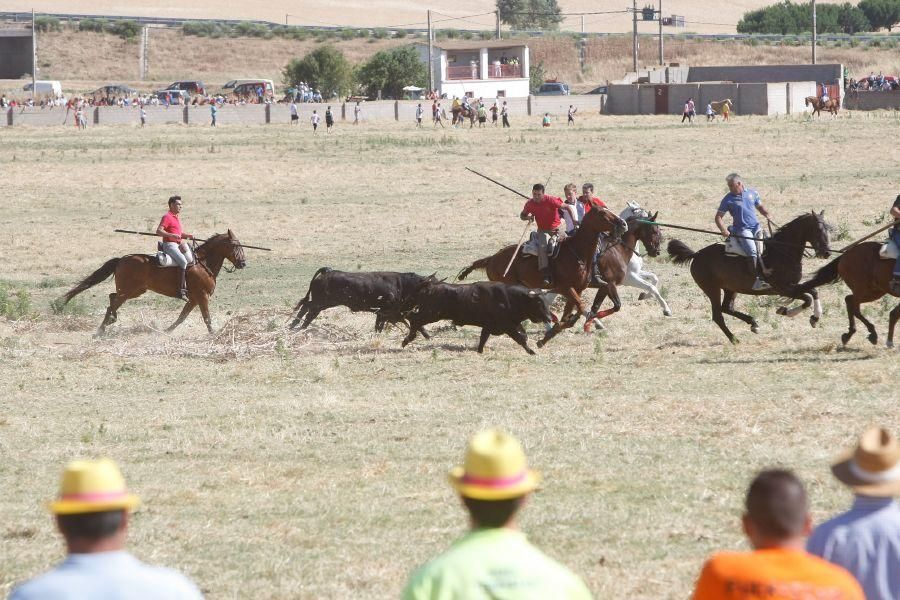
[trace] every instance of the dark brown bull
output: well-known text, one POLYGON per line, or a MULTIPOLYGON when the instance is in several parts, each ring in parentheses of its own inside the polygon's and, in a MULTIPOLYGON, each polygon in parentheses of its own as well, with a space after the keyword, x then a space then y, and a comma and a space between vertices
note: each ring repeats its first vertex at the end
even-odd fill
POLYGON ((425 285, 417 295, 415 308, 409 313, 410 331, 402 343, 403 348, 412 341, 423 326, 441 320, 451 320, 455 326, 474 325, 482 328, 477 351, 481 354, 490 335, 508 335, 530 354, 535 352, 529 348, 527 335, 521 323, 526 320, 547 324, 552 323, 553 317, 540 290, 532 290, 520 285, 513 285, 497 282, 481 282, 470 284, 448 284, 441 282, 432 282, 425 285))
MULTIPOLYGON (((289 327, 293 329, 303 320, 302 329, 306 329, 322 310, 338 306, 344 306, 355 312, 359 310, 376 313, 375 331, 379 332, 383 331, 385 323, 401 323, 408 324, 403 314, 412 309, 415 294, 427 283, 435 280, 433 275, 427 277, 412 273, 382 272, 359 272, 353 273, 333 270, 328 267, 321 267, 313 276, 307 293, 294 308, 298 313, 289 327)), ((420 330, 424 337, 429 337, 425 331, 420 330)))

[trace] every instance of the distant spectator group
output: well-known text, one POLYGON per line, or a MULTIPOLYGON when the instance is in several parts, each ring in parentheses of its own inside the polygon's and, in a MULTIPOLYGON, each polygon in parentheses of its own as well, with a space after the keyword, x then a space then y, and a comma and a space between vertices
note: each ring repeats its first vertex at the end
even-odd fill
POLYGON ((871 71, 869 76, 858 79, 851 78, 847 84, 849 91, 880 91, 887 92, 900 90, 900 78, 893 76, 885 76, 881 71, 876 75, 871 71))
MULTIPOLYGON (((788 470, 764 470, 754 477, 745 496, 741 526, 752 551, 715 553, 702 567, 693 595, 694 600, 897 600, 900 596, 900 509, 894 497, 900 494, 900 442, 886 429, 874 427, 864 431, 853 450, 841 455, 831 468, 834 477, 853 491, 855 498, 850 510, 812 529, 808 493, 799 478, 788 470)), ((516 518, 542 479, 539 473, 530 467, 518 439, 494 429, 478 433, 469 440, 462 464, 449 470, 449 481, 469 515, 470 529, 444 552, 412 573, 402 593, 404 600, 555 599, 587 599, 592 596, 581 578, 533 546, 518 529, 516 518)), ((127 490, 118 466, 109 460, 70 462, 63 474, 58 496, 49 506, 68 551, 68 557, 54 569, 14 588, 10 600, 100 598, 193 600, 202 596, 194 583, 173 570, 145 565, 124 550, 129 517, 140 501, 127 490)))

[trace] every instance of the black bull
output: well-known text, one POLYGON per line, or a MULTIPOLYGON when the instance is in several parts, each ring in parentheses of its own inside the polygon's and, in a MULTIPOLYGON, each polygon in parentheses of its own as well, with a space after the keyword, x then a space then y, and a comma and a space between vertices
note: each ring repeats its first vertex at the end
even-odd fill
POLYGON ((532 290, 520 285, 511 285, 499 282, 481 282, 470 284, 448 284, 440 282, 428 282, 418 293, 415 307, 408 315, 410 326, 409 333, 402 343, 404 347, 413 340, 424 325, 442 320, 450 320, 456 325, 471 325, 483 327, 477 351, 481 354, 490 335, 507 335, 517 342, 530 354, 535 354, 528 346, 528 337, 521 323, 526 320, 538 323, 551 323, 553 318, 547 303, 540 290, 532 290))
MULTIPOLYGON (((306 329, 322 310, 338 306, 345 306, 352 311, 367 311, 376 313, 375 331, 382 332, 386 323, 407 323, 404 313, 412 309, 417 292, 427 284, 436 280, 431 276, 426 277, 413 273, 381 272, 364 272, 352 273, 333 270, 327 267, 321 267, 313 276, 307 293, 294 308, 298 313, 289 327, 293 329, 302 320, 301 329, 306 329)), ((420 330, 424 337, 428 338, 427 332, 420 330)))

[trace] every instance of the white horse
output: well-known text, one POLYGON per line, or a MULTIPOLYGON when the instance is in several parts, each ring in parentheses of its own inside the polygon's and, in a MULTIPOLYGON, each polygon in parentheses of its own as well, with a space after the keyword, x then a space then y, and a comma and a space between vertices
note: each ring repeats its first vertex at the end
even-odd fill
MULTIPOLYGON (((622 285, 633 287, 643 290, 639 297, 639 301, 649 295, 655 298, 663 310, 663 316, 673 316, 670 308, 658 290, 659 279, 655 274, 643 268, 643 260, 638 253, 634 252, 629 262, 627 275, 622 285)), ((648 211, 644 209, 636 202, 628 201, 627 206, 619 216, 624 220, 633 217, 647 219, 651 216, 648 211)), ((595 323, 600 322, 595 319, 595 323)))

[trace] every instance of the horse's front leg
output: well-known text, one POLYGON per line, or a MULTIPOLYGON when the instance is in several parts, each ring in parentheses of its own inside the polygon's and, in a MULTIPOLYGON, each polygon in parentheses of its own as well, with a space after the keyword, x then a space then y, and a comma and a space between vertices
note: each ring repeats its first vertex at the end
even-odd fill
POLYGON ((182 323, 197 305, 195 301, 190 301, 185 304, 180 314, 174 323, 166 329, 166 333, 170 333, 182 323))
MULTIPOLYGON (((802 311, 813 305, 814 293, 817 299, 817 292, 814 290, 808 293, 797 294, 792 290, 778 290, 778 293, 794 300, 800 300, 803 302, 798 306, 794 307, 784 306, 780 307, 776 310, 776 314, 783 316, 787 316, 792 318, 797 316, 802 311)), ((819 304, 819 309, 821 312, 821 307, 819 304)))
POLYGON ((565 292, 566 302, 565 307, 560 319, 553 327, 546 331, 544 338, 537 342, 538 348, 542 347, 561 331, 574 325, 580 317, 583 310, 583 306, 579 295, 571 288, 565 292), (577 312, 573 312, 573 307, 577 307, 577 312))
POLYGON ((198 303, 204 323, 207 325, 208 333, 212 334, 213 332, 212 322, 209 309, 209 297, 205 294, 200 294, 200 298, 198 299, 198 303))

